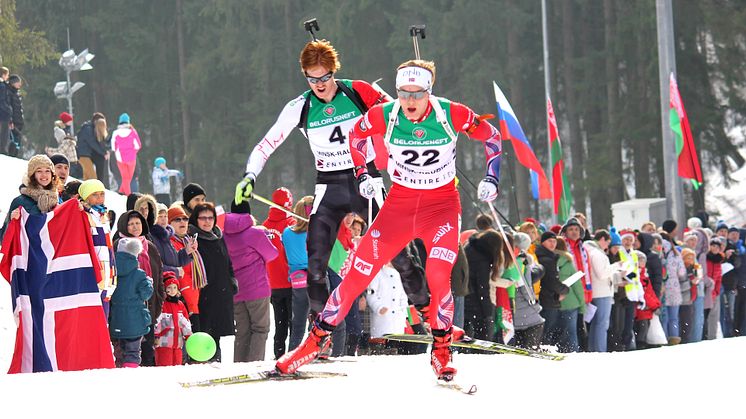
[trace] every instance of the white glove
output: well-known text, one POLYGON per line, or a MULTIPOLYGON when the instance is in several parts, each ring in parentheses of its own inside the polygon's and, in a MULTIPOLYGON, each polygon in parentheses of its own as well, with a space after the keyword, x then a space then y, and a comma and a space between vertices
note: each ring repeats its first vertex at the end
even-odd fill
POLYGON ((491 176, 487 176, 478 184, 478 196, 481 201, 486 202, 490 202, 494 201, 497 197, 499 192, 498 183, 497 179, 491 176))
POLYGON ((360 195, 364 198, 369 200, 374 198, 376 192, 373 178, 366 173, 363 173, 357 178, 358 182, 358 186, 360 195))

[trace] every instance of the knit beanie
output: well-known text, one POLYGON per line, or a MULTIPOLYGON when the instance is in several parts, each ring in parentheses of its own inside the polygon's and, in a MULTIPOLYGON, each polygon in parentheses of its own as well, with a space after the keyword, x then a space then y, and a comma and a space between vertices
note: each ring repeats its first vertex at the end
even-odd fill
POLYGON ((130 116, 126 113, 122 113, 119 117, 119 124, 130 124, 130 116))
POLYGON ((230 212, 236 214, 251 214, 251 208, 249 202, 245 200, 240 204, 236 204, 235 200, 231 202, 231 207, 230 212))
POLYGON ((117 251, 127 253, 137 258, 142 251, 143 250, 143 246, 139 239, 135 238, 131 238, 121 237, 118 243, 117 251))
POLYGON ((164 288, 166 288, 170 285, 176 285, 178 289, 179 287, 179 282, 174 272, 170 271, 164 271, 163 274, 164 288))
POLYGON ((696 217, 692 217, 687 220, 687 227, 690 229, 694 229, 702 227, 702 222, 700 218, 696 217))
POLYGON ((161 203, 157 203, 156 206, 156 210, 157 214, 159 214, 164 211, 166 212, 168 211, 168 207, 165 204, 161 203))
POLYGON ((554 224, 550 229, 550 231, 556 234, 559 234, 562 228, 562 226, 558 224, 554 224))
POLYGON ((163 164, 166 164, 166 160, 164 157, 160 156, 154 159, 154 165, 155 167, 159 167, 163 164))
POLYGON ((665 220, 661 226, 663 230, 670 234, 676 229, 677 225, 676 221, 672 220, 668 219, 670 220, 665 220))
POLYGON ((187 214, 185 212, 181 206, 175 206, 168 209, 168 222, 171 223, 174 219, 179 218, 188 218, 187 214))
POLYGON ((529 248, 531 244, 531 240, 529 235, 525 233, 519 232, 513 233, 513 240, 516 247, 521 250, 525 251, 529 248))
POLYGON ((616 227, 611 227, 609 232, 610 234, 611 239, 610 246, 621 246, 621 237, 617 231, 616 227))
POLYGON ((28 162, 27 168, 27 172, 23 182, 26 186, 30 184, 30 180, 34 175, 35 172, 40 168, 48 168, 54 175, 54 165, 49 157, 45 155, 34 155, 28 162))
POLYGON ((585 230, 582 225, 576 217, 570 217, 566 222, 561 228, 560 233, 564 235, 567 229, 568 228, 572 226, 576 226, 580 229, 580 233, 581 239, 584 234, 585 230))
POLYGON ((65 123, 65 124, 73 120, 73 118, 70 114, 66 112, 62 112, 61 114, 60 112, 58 119, 65 123))
POLYGON ((90 179, 84 181, 79 187, 78 192, 81 198, 84 202, 92 194, 98 192, 105 192, 105 188, 103 183, 97 179, 90 179))
POLYGON ((716 227, 716 232, 721 230, 723 229, 728 230, 729 227, 723 220, 719 220, 716 227))
POLYGON ((739 229, 737 227, 733 226, 732 226, 728 229, 728 233, 734 232, 738 232, 740 233, 739 229))
POLYGON ((189 183, 184 187, 183 192, 183 201, 186 206, 188 206, 190 201, 195 197, 199 195, 206 195, 205 191, 199 184, 195 183, 189 183))
POLYGON ((69 161, 66 156, 65 156, 61 154, 55 154, 50 157, 50 161, 51 160, 53 165, 55 166, 58 164, 64 164, 69 166, 69 161))
POLYGON ((272 195, 272 201, 277 204, 287 209, 292 210, 293 198, 292 193, 288 189, 284 187, 280 187, 275 190, 272 195))
POLYGON ((540 242, 543 243, 544 243, 544 241, 551 239, 556 239, 556 235, 555 233, 551 231, 546 231, 548 232, 544 232, 541 236, 540 242))

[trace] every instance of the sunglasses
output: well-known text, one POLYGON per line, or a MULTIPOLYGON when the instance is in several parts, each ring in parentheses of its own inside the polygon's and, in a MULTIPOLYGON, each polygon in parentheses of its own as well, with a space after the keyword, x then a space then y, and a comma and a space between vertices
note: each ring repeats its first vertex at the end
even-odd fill
POLYGON ((330 71, 326 74, 320 77, 312 77, 305 73, 306 78, 309 83, 312 84, 324 83, 328 81, 332 78, 334 73, 330 71))
POLYGON ((187 222, 188 220, 188 218, 183 218, 184 217, 180 218, 175 218, 171 221, 174 222, 187 222))
POLYGON ((398 97, 404 100, 407 100, 411 98, 417 100, 422 99, 428 91, 424 90, 413 92, 406 91, 402 90, 397 90, 397 93, 398 97))
POLYGON ((215 218, 212 216, 201 216, 196 218, 201 221, 214 221, 215 218))

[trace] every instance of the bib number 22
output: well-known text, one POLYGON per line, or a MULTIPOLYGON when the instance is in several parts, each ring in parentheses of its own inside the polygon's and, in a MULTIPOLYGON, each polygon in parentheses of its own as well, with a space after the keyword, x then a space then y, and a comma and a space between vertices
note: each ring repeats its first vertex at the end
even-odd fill
POLYGON ((405 164, 416 166, 428 166, 439 162, 439 151, 435 150, 426 150, 420 155, 417 151, 413 150, 403 150, 402 154, 409 157, 405 160, 405 164), (424 159, 423 163, 418 161, 424 159))

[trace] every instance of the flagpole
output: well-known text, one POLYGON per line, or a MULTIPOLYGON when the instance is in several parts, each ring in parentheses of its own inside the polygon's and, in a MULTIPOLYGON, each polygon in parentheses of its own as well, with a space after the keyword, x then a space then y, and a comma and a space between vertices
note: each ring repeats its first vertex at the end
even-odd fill
MULTIPOLYGON (((547 108, 551 90, 549 64, 548 39, 548 32, 547 15, 546 0, 541 0, 542 12, 543 55, 544 67, 545 95, 545 113, 549 114, 547 108)), ((552 181, 553 183, 552 169, 551 146, 550 130, 547 121, 547 148, 548 152, 547 157, 547 178, 550 185, 550 190, 554 191, 552 181)), ((557 216, 554 212, 552 203, 554 198, 550 202, 550 212, 553 224, 557 224, 557 216)))
POLYGON ((669 113, 670 89, 670 74, 676 74, 676 67, 672 10, 671 0, 656 0, 659 70, 660 96, 663 157, 665 190, 667 202, 667 216, 682 224, 685 220, 685 211, 683 197, 683 185, 678 176, 677 161, 673 132, 670 126, 669 113))

